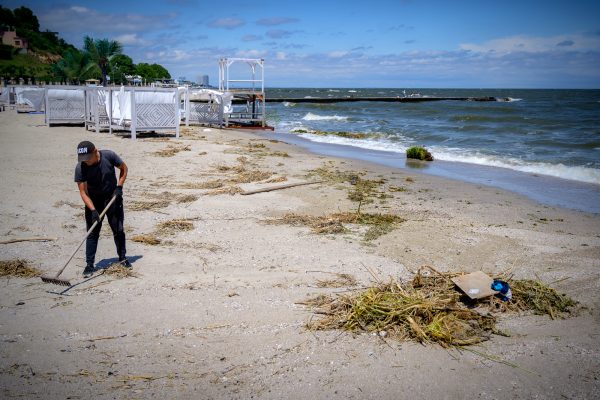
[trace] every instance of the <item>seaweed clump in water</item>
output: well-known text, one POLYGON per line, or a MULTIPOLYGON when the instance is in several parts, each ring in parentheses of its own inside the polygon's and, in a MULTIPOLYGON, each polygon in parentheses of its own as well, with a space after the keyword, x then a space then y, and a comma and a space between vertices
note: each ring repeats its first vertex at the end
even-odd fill
POLYGON ((406 152, 407 158, 411 159, 415 159, 427 161, 433 161, 434 159, 431 153, 425 148, 421 146, 414 146, 409 148, 406 152))

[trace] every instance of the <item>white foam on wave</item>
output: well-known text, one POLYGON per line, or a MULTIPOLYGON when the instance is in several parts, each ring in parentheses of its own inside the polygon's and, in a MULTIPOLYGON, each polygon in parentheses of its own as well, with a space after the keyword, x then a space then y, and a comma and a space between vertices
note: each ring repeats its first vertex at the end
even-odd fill
MULTIPOLYGON (((600 170, 581 166, 567 166, 563 164, 553 164, 541 162, 529 162, 507 157, 500 157, 471 152, 467 154, 467 150, 446 148, 433 146, 428 148, 436 160, 474 164, 509 169, 527 173, 550 176, 564 179, 596 184, 600 184, 600 170)), ((415 143, 401 144, 408 141, 394 142, 382 138, 374 139, 353 139, 334 136, 325 136, 306 134, 300 134, 305 138, 317 142, 345 145, 371 150, 401 153, 403 157, 408 147, 415 143)))
POLYGON ((390 141, 384 138, 372 139, 355 139, 332 135, 313 135, 309 133, 304 133, 299 135, 302 137, 312 141, 326 143, 358 147, 370 150, 393 152, 406 152, 407 147, 399 143, 390 141))
POLYGON ((496 102, 516 102, 524 100, 520 98, 515 98, 508 97, 504 98, 497 98, 496 102))
POLYGON ((296 105, 296 103, 290 102, 285 101, 285 102, 282 103, 284 107, 292 107, 296 105))
POLYGON ((568 166, 561 163, 555 164, 540 162, 528 162, 513 158, 484 155, 479 153, 471 154, 464 154, 459 150, 451 150, 432 147, 430 150, 436 159, 448 161, 469 163, 474 164, 505 168, 528 173, 551 176, 559 178, 584 182, 596 184, 600 184, 600 170, 582 166, 568 166))
POLYGON ((348 119, 348 117, 346 116, 337 116, 339 115, 325 116, 319 115, 309 112, 301 119, 308 121, 332 120, 340 121, 344 121, 348 119))

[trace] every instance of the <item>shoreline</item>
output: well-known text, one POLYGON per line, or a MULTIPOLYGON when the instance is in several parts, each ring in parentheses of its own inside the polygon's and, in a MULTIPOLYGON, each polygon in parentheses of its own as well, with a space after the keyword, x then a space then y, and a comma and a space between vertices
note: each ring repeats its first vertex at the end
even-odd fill
POLYGON ((370 150, 350 145, 313 141, 294 134, 277 132, 273 133, 266 132, 259 135, 277 139, 297 145, 313 153, 360 160, 403 170, 432 175, 474 184, 479 184, 511 191, 543 204, 596 214, 600 214, 600 185, 538 174, 523 172, 499 167, 450 161, 435 160, 434 162, 407 162, 404 154, 390 151, 370 150))
MULTIPOLYGON (((0 260, 24 258, 45 273, 57 273, 84 235, 83 207, 73 177, 76 143, 90 139, 98 148, 115 150, 130 167, 124 189, 127 250, 137 278, 119 278, 98 271, 91 279, 83 280, 84 250, 80 250, 61 276, 78 284, 61 295, 38 278, 0 277, 0 392, 4 398, 58 399, 81 397, 102 399, 123 398, 357 399, 370 398, 412 399, 415 393, 424 398, 501 398, 508 388, 515 398, 597 398, 600 394, 600 339, 597 333, 600 319, 600 215, 544 205, 513 192, 359 160, 318 155, 298 145, 276 141, 257 132, 194 127, 182 129, 181 138, 150 136, 135 141, 106 133, 87 132, 81 127, 44 127, 43 116, 0 113, 0 175, 6 189, 0 193, 0 238, 52 236, 57 240, 0 244, 0 260), (493 275, 509 270, 516 279, 537 279, 581 302, 582 309, 563 321, 530 314, 498 314, 499 328, 511 336, 494 335, 476 349, 511 364, 497 362, 468 351, 449 350, 433 345, 397 341, 362 332, 308 331, 305 323, 318 316, 299 303, 312 296, 347 294, 389 279, 407 280, 424 264, 442 271, 483 271, 493 275), (348 224, 342 233, 314 234, 309 227, 268 223, 289 213, 310 216, 356 211, 357 203, 349 198, 351 183, 327 182, 242 197, 236 192, 317 179, 314 170, 341 171, 379 182, 381 195, 362 207, 363 212, 395 214, 404 220, 393 231, 367 241, 364 227, 348 224), (319 287, 319 282, 346 273, 357 279, 357 287, 319 287), (161 222, 185 219, 192 229, 160 233, 161 222), (153 234, 161 241, 157 245, 133 241, 133 236, 153 234)), ((110 228, 103 227, 96 260, 99 268, 112 264, 116 256, 110 228)))

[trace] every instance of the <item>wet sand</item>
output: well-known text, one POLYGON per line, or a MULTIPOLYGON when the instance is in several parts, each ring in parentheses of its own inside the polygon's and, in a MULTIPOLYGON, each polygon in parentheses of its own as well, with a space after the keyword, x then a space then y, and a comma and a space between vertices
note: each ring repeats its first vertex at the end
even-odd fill
POLYGON ((360 160, 400 169, 404 169, 417 173, 423 173, 475 184, 495 187, 511 191, 527 197, 543 204, 598 214, 600 210, 600 185, 572 180, 568 180, 540 174, 528 173, 502 168, 457 162, 442 161, 438 160, 434 163, 411 162, 397 153, 365 149, 344 145, 340 145, 310 141, 294 134, 271 134, 267 133, 261 136, 276 138, 299 146, 315 153, 332 156, 360 160))

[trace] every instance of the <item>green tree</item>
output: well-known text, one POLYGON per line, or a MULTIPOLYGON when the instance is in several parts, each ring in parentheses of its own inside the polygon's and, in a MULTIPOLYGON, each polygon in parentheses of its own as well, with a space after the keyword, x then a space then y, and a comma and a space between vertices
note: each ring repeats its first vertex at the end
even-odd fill
POLYGON ((24 29, 30 30, 35 32, 39 32, 39 22, 37 17, 33 14, 32 10, 23 6, 18 8, 14 9, 13 13, 16 20, 16 25, 24 29))
POLYGON ((122 45, 117 41, 105 39, 93 39, 88 36, 84 36, 84 50, 88 53, 90 58, 100 69, 102 77, 102 83, 106 86, 108 69, 110 65, 110 60, 115 56, 122 53, 122 45))
POLYGON ((128 56, 124 54, 118 54, 113 57, 110 62, 110 74, 111 82, 118 84, 122 84, 126 83, 125 75, 133 75, 135 72, 135 66, 132 59, 128 56))
POLYGON ((53 72, 55 76, 69 83, 79 84, 86 79, 99 76, 100 74, 99 68, 95 63, 91 61, 88 53, 75 49, 73 50, 68 50, 60 61, 53 65, 53 72))
POLYGON ((7 30, 11 27, 14 27, 16 24, 16 20, 14 15, 11 9, 7 8, 5 8, 0 5, 0 29, 4 29, 7 30))
POLYGON ((135 68, 135 73, 143 78, 147 81, 154 81, 160 79, 170 79, 171 77, 168 71, 162 66, 158 64, 138 63, 135 68))

